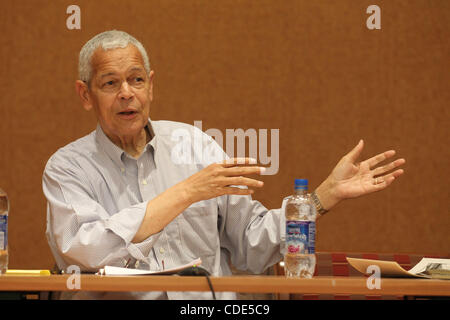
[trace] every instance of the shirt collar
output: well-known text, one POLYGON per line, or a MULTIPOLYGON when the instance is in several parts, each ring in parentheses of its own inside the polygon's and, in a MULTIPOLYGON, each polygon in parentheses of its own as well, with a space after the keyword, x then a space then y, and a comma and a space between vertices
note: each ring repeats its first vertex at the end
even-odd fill
MULTIPOLYGON (((122 156, 126 156, 124 150, 119 147, 112 142, 106 135, 98 122, 96 129, 96 138, 97 142, 110 158, 112 159, 114 163, 120 167, 123 167, 122 156)), ((156 134, 153 127, 151 123, 151 119, 149 117, 146 127, 151 136, 150 140, 146 145, 143 152, 146 152, 150 146, 154 148, 155 146, 155 142, 156 134)))

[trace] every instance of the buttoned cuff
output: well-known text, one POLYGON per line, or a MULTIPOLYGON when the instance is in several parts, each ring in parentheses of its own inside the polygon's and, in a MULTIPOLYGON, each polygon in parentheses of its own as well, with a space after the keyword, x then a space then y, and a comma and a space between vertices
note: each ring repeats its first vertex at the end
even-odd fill
POLYGON ((106 223, 106 228, 112 231, 124 240, 126 249, 133 258, 149 263, 148 256, 151 249, 160 236, 161 232, 152 235, 140 243, 131 243, 132 239, 134 238, 142 223, 145 215, 148 202, 143 202, 126 209, 124 209, 112 216, 106 223))
POLYGON ((149 265, 150 265, 149 254, 154 245, 159 238, 163 231, 159 231, 161 232, 152 235, 143 241, 139 243, 134 243, 130 242, 127 246, 127 249, 131 256, 137 260, 142 261, 143 261, 149 265))

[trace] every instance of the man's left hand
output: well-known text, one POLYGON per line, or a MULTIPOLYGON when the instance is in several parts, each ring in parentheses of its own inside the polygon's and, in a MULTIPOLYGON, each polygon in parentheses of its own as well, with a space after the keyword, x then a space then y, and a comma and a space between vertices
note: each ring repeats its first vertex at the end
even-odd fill
POLYGON ((363 140, 360 140, 356 147, 347 154, 340 160, 327 179, 315 190, 320 200, 323 207, 328 210, 341 201, 345 199, 354 198, 367 194, 385 189, 397 178, 404 173, 404 169, 399 169, 392 171, 405 163, 405 159, 398 159, 382 166, 376 166, 381 162, 394 156, 396 152, 393 150, 386 151, 361 162, 357 162, 358 158, 363 150, 364 144, 363 140))

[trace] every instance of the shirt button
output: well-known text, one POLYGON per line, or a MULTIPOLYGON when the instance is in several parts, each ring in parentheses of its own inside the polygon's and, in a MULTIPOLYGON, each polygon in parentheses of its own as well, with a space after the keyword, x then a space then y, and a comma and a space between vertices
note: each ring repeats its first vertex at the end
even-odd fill
POLYGON ((121 171, 122 173, 126 171, 125 170, 122 166, 121 171))
POLYGON ((142 182, 143 185, 147 185, 147 180, 145 179, 143 179, 142 182))
POLYGON ((136 261, 135 266, 136 269, 138 269, 140 264, 139 261, 136 261))
POLYGON ((165 251, 164 248, 161 247, 159 251, 160 251, 161 254, 164 254, 165 251))

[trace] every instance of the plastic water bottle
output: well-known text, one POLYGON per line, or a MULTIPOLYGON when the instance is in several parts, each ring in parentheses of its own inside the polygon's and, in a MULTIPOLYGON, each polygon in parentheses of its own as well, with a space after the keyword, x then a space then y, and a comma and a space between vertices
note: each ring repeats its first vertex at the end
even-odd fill
POLYGON ((308 193, 308 179, 295 179, 295 193, 288 198, 285 208, 286 226, 286 250, 284 258, 284 268, 286 277, 305 278, 312 278, 315 270, 316 261, 315 250, 315 234, 316 230, 315 226, 316 214, 315 206, 308 193))
POLYGON ((8 266, 8 221, 9 203, 7 195, 1 188, 0 190, 0 274, 6 273, 8 266))

